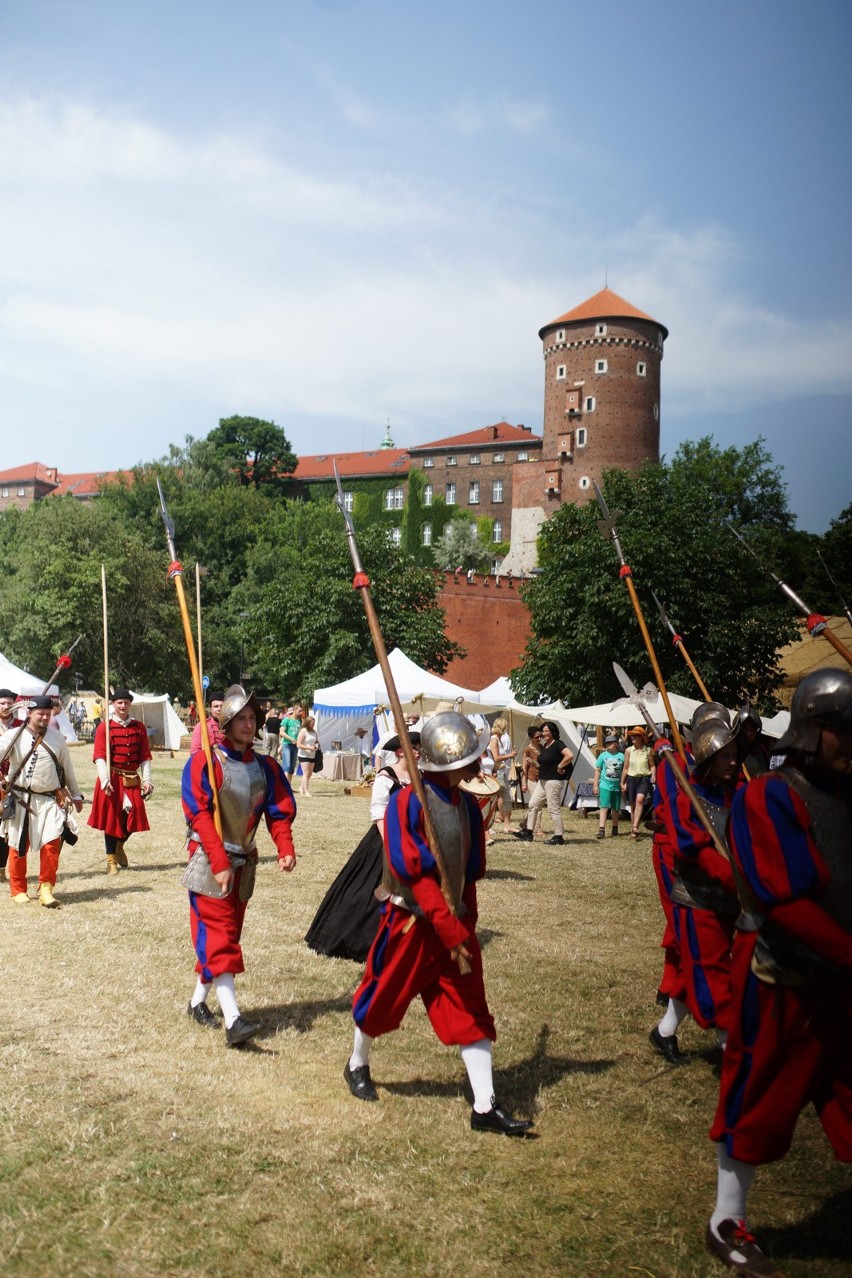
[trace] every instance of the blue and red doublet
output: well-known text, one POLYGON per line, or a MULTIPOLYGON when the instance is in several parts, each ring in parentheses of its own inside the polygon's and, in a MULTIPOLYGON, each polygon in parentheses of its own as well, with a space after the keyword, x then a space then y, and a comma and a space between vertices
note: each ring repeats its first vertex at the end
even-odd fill
MULTIPOLYGON (((719 892, 725 908, 700 908, 673 903, 672 921, 679 948, 684 984, 684 1001, 697 1024, 704 1029, 716 1027, 727 1030, 730 1011, 730 957, 738 908, 735 880, 730 864, 716 849, 710 836, 698 819, 690 800, 679 785, 668 760, 663 760, 657 771, 663 824, 674 853, 674 869, 688 885, 694 871, 711 887, 719 892)), ((720 808, 731 806, 730 791, 704 786, 692 776, 691 783, 699 797, 720 808)))
POLYGON ((393 875, 412 893, 417 913, 389 900, 383 904, 378 932, 368 955, 365 973, 353 999, 353 1016, 360 1030, 374 1038, 398 1028, 411 1002, 420 996, 436 1034, 443 1043, 463 1045, 497 1037, 485 994, 481 952, 476 935, 477 907, 476 882, 485 874, 485 842, 480 810, 473 797, 457 788, 450 789, 441 783, 440 774, 425 775, 423 784, 443 802, 466 806, 472 836, 461 900, 466 908, 459 918, 451 913, 441 891, 436 864, 424 836, 421 806, 412 788, 406 787, 391 798, 384 823, 385 854, 393 875), (449 951, 463 943, 471 954, 471 973, 462 976, 449 951))
POLYGON ((655 785, 653 799, 654 821, 659 828, 654 831, 652 847, 652 863, 657 883, 661 905, 665 916, 666 924, 660 945, 664 952, 663 970, 658 990, 667 997, 685 1001, 686 989, 674 917, 675 908, 671 900, 671 893, 674 882, 674 850, 663 825, 662 812, 662 798, 659 787, 655 785))
POLYGON ((785 1157, 799 1113, 812 1101, 838 1159, 852 1162, 852 935, 821 906, 817 897, 830 883, 830 874, 815 842, 806 804, 779 772, 759 776, 735 796, 730 825, 730 843, 735 862, 756 905, 771 932, 803 946, 815 957, 801 985, 768 984, 756 976, 751 965, 759 934, 750 931, 737 934, 732 967, 733 1015, 723 1063, 718 1107, 710 1134, 713 1141, 723 1141, 730 1156, 757 1165, 785 1157))
MULTIPOLYGON (((248 900, 241 900, 240 886, 245 867, 236 867, 231 891, 221 899, 189 891, 191 935, 197 958, 195 969, 205 983, 224 973, 238 974, 245 971, 240 940, 248 900)), ((265 801, 253 818, 249 832, 255 832, 262 816, 275 843, 279 860, 295 854, 291 829, 296 807, 291 788, 281 767, 270 755, 254 755, 250 749, 242 754, 225 741, 216 748, 227 757, 245 763, 256 761, 262 768, 266 785, 265 801)), ((226 849, 215 828, 213 797, 206 758, 202 751, 190 757, 184 767, 182 777, 182 805, 188 823, 199 839, 214 874, 228 869, 231 863, 226 849)), ((214 766, 217 789, 221 788, 224 775, 221 760, 214 753, 214 766)))
MULTIPOLYGON (((113 791, 111 795, 104 794, 99 777, 95 784, 88 826, 102 831, 109 837, 124 840, 134 833, 149 830, 149 824, 139 782, 138 770, 142 763, 152 759, 147 730, 144 723, 131 717, 125 722, 112 717, 109 722, 110 776, 113 791), (130 806, 126 808, 125 797, 130 806)), ((94 739, 93 760, 106 760, 106 724, 102 721, 97 726, 94 739)))

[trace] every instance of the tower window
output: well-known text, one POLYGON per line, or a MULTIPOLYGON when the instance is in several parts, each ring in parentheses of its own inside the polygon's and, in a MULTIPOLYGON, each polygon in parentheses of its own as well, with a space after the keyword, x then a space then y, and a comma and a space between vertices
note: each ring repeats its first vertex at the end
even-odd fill
POLYGON ((503 501, 503 480, 494 480, 492 483, 492 501, 496 503, 503 501))
POLYGON ((606 336, 607 332, 607 325, 604 323, 597 323, 595 330, 595 336, 606 336))
POLYGON ((636 370, 638 377, 645 377, 647 372, 647 366, 645 362, 638 362, 636 370))
POLYGON ((591 412, 595 410, 596 402, 595 397, 591 396, 585 398, 584 402, 585 412, 591 412))
POLYGON ((478 481, 471 481, 469 484, 469 504, 479 504, 480 498, 480 485, 478 481))
POLYGON ((584 447, 587 443, 587 428, 578 428, 576 432, 576 447, 584 447))
POLYGON ((424 506, 431 506, 433 502, 433 485, 430 483, 425 486, 423 492, 423 502, 424 506))
POLYGON ((455 483, 447 483, 445 490, 445 500, 447 505, 456 505, 456 487, 455 483))
POLYGON ((556 374, 556 380, 565 380, 567 373, 565 364, 557 366, 556 374))
POLYGON ((426 457, 423 462, 424 468, 434 468, 434 459, 430 457, 426 457))
POLYGON ((582 476, 579 481, 579 488, 584 491, 589 489, 591 482, 589 476, 582 476))
POLYGON ((608 363, 606 359, 598 359, 595 364, 595 370, 596 374, 605 374, 608 370, 608 363))
POLYGON ((556 336, 556 342, 564 342, 565 338, 565 330, 563 329, 557 331, 556 336))

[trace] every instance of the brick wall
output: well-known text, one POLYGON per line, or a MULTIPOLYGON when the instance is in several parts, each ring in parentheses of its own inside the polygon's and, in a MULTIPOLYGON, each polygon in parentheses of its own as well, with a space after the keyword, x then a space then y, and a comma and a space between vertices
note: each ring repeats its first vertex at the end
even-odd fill
POLYGON ((474 691, 478 691, 520 664, 530 632, 529 614, 519 595, 519 581, 500 577, 476 575, 471 585, 464 574, 445 573, 439 601, 446 613, 446 631, 449 637, 465 648, 468 656, 453 662, 445 673, 446 678, 474 691))

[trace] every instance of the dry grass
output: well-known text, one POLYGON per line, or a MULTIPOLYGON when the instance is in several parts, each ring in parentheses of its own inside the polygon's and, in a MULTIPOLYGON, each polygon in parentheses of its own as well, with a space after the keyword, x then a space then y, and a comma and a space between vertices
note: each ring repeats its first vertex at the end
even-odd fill
MULTIPOLYGON (((301 862, 292 877, 277 875, 268 844, 243 935, 248 971, 237 983, 242 1006, 266 1027, 254 1050, 226 1051, 222 1035, 196 1028, 183 1014, 194 983, 185 896, 178 884, 183 858, 178 791, 181 759, 156 758, 151 833, 128 844, 133 869, 107 881, 99 836, 88 830, 61 861, 61 912, 1 903, 5 979, 0 1045, 3 1127, 0 1268, 7 1275, 141 1276, 270 1274, 354 1278, 363 1274, 478 1278, 600 1275, 699 1278, 725 1272, 703 1249, 703 1231, 714 1193, 713 1151, 706 1134, 717 1092, 713 1063, 698 1055, 687 1068, 667 1071, 649 1049, 661 924, 647 841, 594 842, 594 823, 570 815, 566 849, 499 837, 480 893, 487 983, 499 1034, 495 1057, 498 1088, 508 1103, 536 1119, 538 1140, 513 1141, 470 1133, 461 1062, 434 1038, 421 1008, 413 1008, 402 1030, 376 1046, 373 1064, 382 1104, 365 1106, 350 1099, 340 1074, 352 1040, 349 1001, 359 973, 356 965, 311 954, 301 940, 326 886, 367 825, 368 804, 322 782, 301 806, 295 834, 301 862)), ((844 1210, 852 1204, 849 1171, 834 1163, 813 1114, 806 1114, 788 1160, 761 1172, 753 1198, 753 1220, 791 1278, 849 1275, 844 1210)), ((90 791, 93 769, 79 749, 74 763, 90 791)), ((698 1052, 710 1043, 693 1028, 682 1043, 698 1052)))

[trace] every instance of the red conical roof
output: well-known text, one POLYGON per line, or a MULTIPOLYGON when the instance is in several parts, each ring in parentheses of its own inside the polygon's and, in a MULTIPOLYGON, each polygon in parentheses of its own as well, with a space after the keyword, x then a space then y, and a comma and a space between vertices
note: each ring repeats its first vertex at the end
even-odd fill
POLYGON ((622 298, 608 288, 605 288, 570 311, 544 326, 539 332, 540 338, 549 329, 558 324, 567 324, 580 321, 628 318, 640 319, 657 325, 662 331, 664 338, 668 336, 668 330, 663 325, 622 298))

